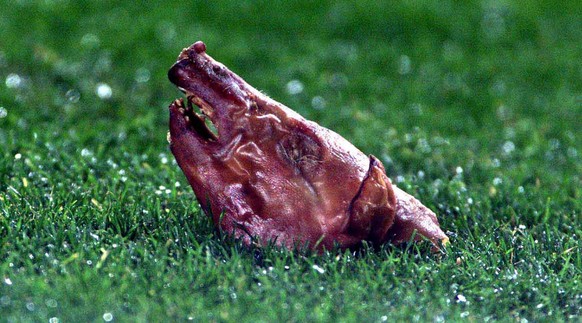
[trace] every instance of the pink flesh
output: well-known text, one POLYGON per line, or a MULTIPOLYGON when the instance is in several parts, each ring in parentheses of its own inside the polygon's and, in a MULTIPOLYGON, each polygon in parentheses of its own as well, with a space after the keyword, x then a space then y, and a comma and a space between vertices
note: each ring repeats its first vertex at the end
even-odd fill
POLYGON ((224 66, 206 54, 206 46, 200 41, 182 51, 176 63, 169 71, 169 79, 187 94, 188 99, 200 108, 201 114, 180 99, 170 105, 170 147, 202 206, 223 232, 232 233, 247 243, 254 241, 260 244, 271 242, 291 248, 295 246, 307 246, 313 248, 331 248, 336 244, 343 248, 355 247, 365 240, 378 244, 388 242, 399 243, 408 241, 415 232, 431 240, 435 245, 448 239, 440 228, 435 214, 410 195, 391 184, 380 161, 373 156, 367 156, 338 134, 304 118, 292 110, 262 94, 224 66), (217 129, 217 135, 210 131, 204 121, 208 117, 217 129))

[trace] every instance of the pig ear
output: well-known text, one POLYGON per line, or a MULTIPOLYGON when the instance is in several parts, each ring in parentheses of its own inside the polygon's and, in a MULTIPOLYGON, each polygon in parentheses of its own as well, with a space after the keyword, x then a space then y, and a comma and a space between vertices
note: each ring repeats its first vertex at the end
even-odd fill
POLYGON ((363 240, 367 240, 377 244, 384 243, 386 233, 393 223, 396 209, 396 200, 391 182, 386 175, 382 163, 375 157, 370 154, 370 166, 356 195, 350 204, 349 221, 347 231, 363 240))
POLYGON ((413 236, 415 240, 420 240, 424 237, 429 239, 437 249, 441 244, 445 246, 449 243, 449 239, 441 229, 439 223, 435 214, 414 197, 394 186, 394 191, 397 197, 398 204, 397 206, 398 210, 394 220, 394 224, 387 233, 386 238, 393 243, 397 244, 410 241, 413 236))

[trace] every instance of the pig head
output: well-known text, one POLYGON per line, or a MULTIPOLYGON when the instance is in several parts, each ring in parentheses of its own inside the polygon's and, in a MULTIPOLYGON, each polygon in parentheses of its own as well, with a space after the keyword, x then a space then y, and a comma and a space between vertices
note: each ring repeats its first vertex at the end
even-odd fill
POLYGON ((338 134, 304 118, 292 110, 261 93, 207 54, 204 43, 198 42, 183 50, 169 72, 169 79, 186 95, 186 99, 177 99, 170 106, 170 148, 204 210, 222 232, 233 234, 247 244, 253 242, 262 245, 273 243, 290 248, 303 247, 318 249, 338 247, 347 248, 358 246, 364 240, 378 245, 388 241, 398 243, 409 240, 416 232, 418 238, 423 236, 436 243, 448 239, 439 227, 436 216, 413 197, 392 185, 381 162, 372 155, 367 156, 338 134))

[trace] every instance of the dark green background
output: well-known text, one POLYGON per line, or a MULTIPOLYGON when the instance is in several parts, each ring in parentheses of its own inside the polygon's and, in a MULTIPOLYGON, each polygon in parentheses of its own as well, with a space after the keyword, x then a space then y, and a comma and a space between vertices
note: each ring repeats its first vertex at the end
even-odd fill
POLYGON ((0 1, 0 256, 0 320, 73 321, 188 319, 201 320, 371 321, 416 320, 579 320, 582 314, 582 230, 582 6, 579 1, 411 1, 396 2, 352 1, 319 2, 225 1, 202 2, 42 1, 0 1), (167 105, 181 94, 166 80, 166 73, 181 49, 198 40, 206 42, 208 53, 270 96, 347 138, 362 150, 380 157, 394 181, 436 211, 452 243, 445 254, 431 254, 426 244, 314 255, 267 248, 242 248, 237 242, 219 237, 202 213, 167 147, 167 105), (110 99, 100 99, 95 90, 104 83, 112 90, 110 99), (298 80, 304 87, 298 94, 288 91, 298 80))

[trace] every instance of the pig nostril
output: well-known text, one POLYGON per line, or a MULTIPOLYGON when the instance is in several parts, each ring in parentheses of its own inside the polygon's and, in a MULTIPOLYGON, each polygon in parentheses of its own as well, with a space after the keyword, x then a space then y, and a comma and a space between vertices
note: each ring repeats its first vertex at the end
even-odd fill
POLYGON ((181 60, 172 66, 168 72, 168 78, 172 83, 177 84, 183 83, 184 75, 181 73, 187 65, 188 64, 185 60, 181 60))

